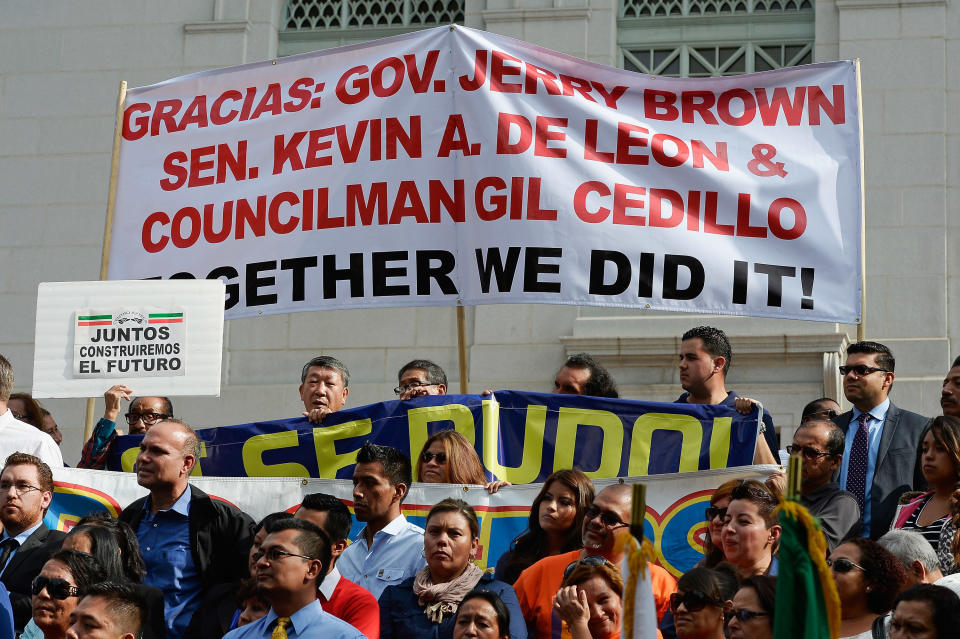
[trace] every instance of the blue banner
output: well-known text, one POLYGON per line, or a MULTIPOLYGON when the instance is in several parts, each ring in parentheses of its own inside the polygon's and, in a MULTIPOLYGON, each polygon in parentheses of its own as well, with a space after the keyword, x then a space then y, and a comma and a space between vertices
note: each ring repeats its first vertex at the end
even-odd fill
MULTIPOLYGON (((595 479, 705 470, 752 464, 758 428, 757 412, 744 416, 727 406, 649 402, 499 390, 493 395, 445 395, 373 404, 331 414, 318 426, 302 417, 197 430, 202 443, 202 456, 194 474, 219 476, 351 478, 357 449, 367 440, 399 449, 414 458, 427 438, 438 430, 455 429, 473 443, 489 477, 521 484, 544 481, 555 469, 576 467, 595 479)), ((132 470, 142 435, 117 437, 107 466, 112 470, 132 470)))

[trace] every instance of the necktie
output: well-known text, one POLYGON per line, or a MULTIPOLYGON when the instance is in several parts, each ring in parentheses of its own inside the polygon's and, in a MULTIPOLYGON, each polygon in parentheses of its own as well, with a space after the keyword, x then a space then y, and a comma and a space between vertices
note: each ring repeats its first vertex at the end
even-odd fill
POLYGON ((869 413, 861 413, 857 419, 857 428, 853 441, 848 467, 846 490, 854 495, 861 509, 861 514, 865 513, 865 493, 868 457, 869 453, 868 421, 871 417, 869 413))
POLYGON ((13 538, 9 538, 0 543, 0 575, 5 569, 6 565, 13 551, 18 548, 19 542, 13 538))
POLYGON ((275 627, 271 635, 271 639, 289 639, 286 631, 286 627, 290 622, 290 617, 278 617, 276 621, 275 627))

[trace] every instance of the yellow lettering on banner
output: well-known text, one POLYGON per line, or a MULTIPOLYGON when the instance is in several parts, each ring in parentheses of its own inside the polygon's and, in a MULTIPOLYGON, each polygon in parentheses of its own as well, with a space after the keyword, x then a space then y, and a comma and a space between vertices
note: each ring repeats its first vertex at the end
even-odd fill
POLYGON ((648 475, 651 443, 654 432, 661 430, 677 431, 683 434, 678 472, 698 471, 699 467, 699 457, 703 434, 702 424, 698 419, 690 415, 655 413, 646 413, 638 418, 634 423, 628 471, 629 476, 648 475))
POLYGON ((517 467, 508 467, 501 464, 499 460, 500 438, 499 403, 487 400, 482 402, 484 427, 483 458, 484 465, 497 479, 509 481, 514 484, 525 484, 535 481, 540 472, 542 461, 543 437, 547 412, 545 406, 529 405, 526 410, 526 420, 523 439, 521 464, 517 467))
POLYGON ((597 468, 591 471, 583 470, 588 477, 599 478, 617 477, 619 473, 624 435, 622 420, 615 414, 608 411, 562 407, 559 409, 553 469, 573 468, 577 430, 581 425, 600 427, 603 433, 603 443, 600 462, 597 468))
POLYGON ((262 456, 265 451, 286 448, 296 448, 299 444, 297 430, 283 432, 263 434, 250 437, 243 443, 242 454, 245 475, 252 477, 310 477, 309 472, 302 464, 289 462, 269 465, 263 463, 262 456))
POLYGON ((471 444, 475 444, 475 428, 473 414, 467 406, 460 404, 447 404, 438 406, 428 406, 419 408, 409 409, 407 413, 410 448, 410 456, 413 462, 413 481, 418 481, 416 457, 428 438, 428 424, 440 421, 453 421, 454 429, 466 438, 471 444))
POLYGON ((124 472, 132 472, 139 453, 139 447, 133 447, 124 451, 121 455, 121 466, 124 472))
MULTIPOLYGON (((195 464, 191 472, 191 476, 202 476, 201 466, 200 459, 198 459, 195 464)), ((201 459, 207 457, 206 450, 206 445, 204 441, 200 439, 200 449, 201 447, 200 457, 201 459)))
POLYGON ((334 479, 339 469, 352 465, 356 462, 357 448, 345 453, 337 454, 335 445, 336 441, 370 434, 372 430, 372 422, 369 418, 342 423, 332 426, 321 426, 313 429, 314 442, 320 478, 334 479))
POLYGON ((710 441, 710 464, 711 469, 726 468, 728 462, 731 432, 732 426, 732 418, 728 417, 714 419, 710 441))

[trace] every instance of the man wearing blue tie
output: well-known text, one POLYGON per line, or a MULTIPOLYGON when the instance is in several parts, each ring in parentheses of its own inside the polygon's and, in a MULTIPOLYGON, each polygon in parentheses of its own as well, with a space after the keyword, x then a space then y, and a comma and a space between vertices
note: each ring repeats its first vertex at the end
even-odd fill
POLYGON ((856 496, 863 515, 862 536, 877 539, 889 529, 899 498, 905 492, 915 487, 920 480, 915 473, 918 441, 928 419, 920 415, 898 408, 888 398, 894 379, 895 360, 889 348, 877 342, 865 341, 851 344, 847 349, 847 360, 840 368, 845 398, 853 404, 853 410, 839 416, 834 420, 846 432, 846 443, 839 475, 840 487, 856 496))

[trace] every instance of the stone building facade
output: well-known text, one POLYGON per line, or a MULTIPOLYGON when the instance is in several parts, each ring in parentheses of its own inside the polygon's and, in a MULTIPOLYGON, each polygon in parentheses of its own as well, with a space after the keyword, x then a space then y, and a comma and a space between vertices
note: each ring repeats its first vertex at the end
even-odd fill
MULTIPOLYGON (((928 416, 939 412, 939 386, 960 339, 960 279, 954 276, 959 260, 949 248, 960 234, 960 54, 960 7, 942 0, 117 0, 7 0, 0 5, 0 297, 5 313, 0 349, 14 363, 18 390, 30 390, 32 371, 36 287, 39 282, 98 278, 117 88, 121 79, 136 87, 192 72, 356 42, 452 21, 521 39, 597 62, 657 74, 700 76, 745 72, 814 61, 861 58, 866 161, 867 271, 866 336, 890 344, 898 358, 895 403, 928 416)), ((835 324, 537 305, 492 305, 466 309, 470 388, 549 390, 553 374, 569 352, 592 351, 613 370, 626 397, 671 400, 680 392, 675 364, 680 332, 702 322, 722 326, 732 337, 735 355, 728 386, 762 400, 788 437, 805 402, 821 395, 840 396, 836 366, 856 327, 835 324)), ((453 308, 404 308, 293 314, 231 321, 226 326, 222 398, 176 398, 177 412, 190 423, 203 427, 299 414, 298 375, 302 363, 317 353, 336 354, 352 368, 351 406, 391 398, 397 369, 415 356, 435 359, 457 380, 456 320, 453 308)), ((83 400, 47 400, 64 433, 65 459, 79 458, 83 400)))

